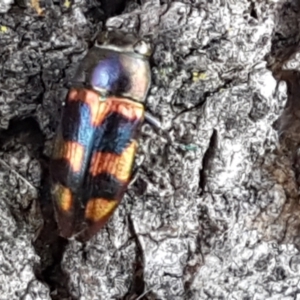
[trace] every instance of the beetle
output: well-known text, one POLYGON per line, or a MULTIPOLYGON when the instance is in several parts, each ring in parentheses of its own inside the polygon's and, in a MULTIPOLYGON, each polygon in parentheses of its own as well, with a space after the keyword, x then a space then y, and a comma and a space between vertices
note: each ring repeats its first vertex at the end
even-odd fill
POLYGON ((108 221, 122 199, 131 179, 134 160, 137 147, 137 137, 142 123, 148 118, 149 122, 153 121, 150 115, 145 114, 144 104, 151 82, 149 59, 152 52, 150 44, 145 40, 131 33, 126 33, 116 30, 108 30, 97 35, 94 45, 88 52, 77 69, 65 102, 60 123, 55 140, 53 154, 50 162, 51 192, 56 218, 61 236, 65 238, 74 237, 79 240, 86 241, 96 234, 108 221))

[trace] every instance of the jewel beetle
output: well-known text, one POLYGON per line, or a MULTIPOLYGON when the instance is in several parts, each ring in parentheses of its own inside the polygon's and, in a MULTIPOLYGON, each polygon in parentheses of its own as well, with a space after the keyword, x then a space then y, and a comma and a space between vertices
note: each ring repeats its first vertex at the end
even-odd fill
POLYGON ((151 81, 149 58, 151 54, 151 45, 145 40, 131 33, 113 30, 108 30, 98 35, 93 46, 79 65, 65 102, 60 123, 55 140, 53 154, 50 164, 51 186, 51 193, 60 235, 66 238, 74 237, 81 240, 88 240, 100 230, 107 222, 121 201, 131 179, 134 159, 137 148, 137 139, 140 127, 147 116, 144 105, 151 81))

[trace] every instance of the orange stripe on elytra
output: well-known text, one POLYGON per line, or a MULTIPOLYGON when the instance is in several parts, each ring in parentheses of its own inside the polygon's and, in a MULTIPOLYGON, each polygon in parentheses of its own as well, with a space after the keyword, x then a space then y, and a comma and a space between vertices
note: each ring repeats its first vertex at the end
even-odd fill
POLYGON ((135 102, 134 101, 123 98, 110 97, 108 100, 111 102, 110 108, 110 112, 114 112, 117 113, 130 120, 142 119, 144 116, 144 107, 141 103, 135 102))
POLYGON ((82 166, 84 154, 84 146, 83 146, 76 142, 67 142, 65 143, 66 145, 65 155, 64 157, 68 160, 71 167, 74 172, 80 172, 82 166))
POLYGON ((108 97, 103 101, 102 96, 95 91, 86 89, 73 89, 69 91, 68 101, 81 101, 85 103, 89 106, 91 113, 91 121, 93 126, 97 126, 102 123, 105 118, 109 112, 114 112, 120 114, 126 118, 130 120, 142 119, 144 116, 144 106, 140 103, 129 100, 125 98, 108 97))
POLYGON ((85 214, 85 218, 91 221, 96 222, 100 221, 105 218, 109 216, 117 206, 118 205, 118 201, 114 200, 107 200, 103 198, 96 198, 94 199, 90 199, 87 204, 86 207, 85 214))
POLYGON ((73 199, 72 193, 70 189, 61 185, 57 184, 54 187, 53 192, 56 197, 57 203, 60 209, 64 211, 68 211, 70 210, 72 205, 73 199))
POLYGON ((136 140, 132 142, 120 155, 112 153, 107 153, 97 152, 93 154, 91 161, 90 173, 94 176, 101 173, 108 173, 112 175, 120 181, 125 182, 129 179, 131 174, 131 170, 135 154, 137 146, 136 140))
POLYGON ((71 168, 74 172, 79 172, 81 171, 84 155, 85 147, 80 144, 76 142, 70 141, 60 141, 58 145, 55 149, 54 156, 55 159, 66 159, 68 162, 71 168))
POLYGON ((91 122, 93 126, 97 126, 102 123, 110 109, 110 104, 107 100, 103 101, 100 95, 96 92, 92 90, 84 89, 73 89, 69 91, 68 100, 71 101, 81 101, 85 103, 89 106, 91 117, 91 122))

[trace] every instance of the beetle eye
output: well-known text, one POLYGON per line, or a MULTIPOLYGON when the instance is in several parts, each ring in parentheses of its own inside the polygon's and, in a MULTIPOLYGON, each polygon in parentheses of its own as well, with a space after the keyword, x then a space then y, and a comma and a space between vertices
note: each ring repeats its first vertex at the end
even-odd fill
POLYGON ((138 42, 134 45, 134 50, 135 52, 140 54, 143 55, 150 55, 151 51, 151 49, 149 45, 149 44, 142 40, 138 42))

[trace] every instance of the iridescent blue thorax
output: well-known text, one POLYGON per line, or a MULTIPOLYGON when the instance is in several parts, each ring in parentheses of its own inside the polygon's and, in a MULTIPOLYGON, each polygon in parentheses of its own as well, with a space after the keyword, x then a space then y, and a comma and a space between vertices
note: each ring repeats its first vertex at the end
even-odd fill
POLYGON ((150 68, 148 58, 150 49, 146 43, 140 39, 131 37, 131 35, 122 35, 110 33, 105 36, 103 41, 99 38, 97 43, 90 50, 79 66, 73 82, 83 87, 91 88, 103 95, 114 95, 131 99, 140 102, 144 102, 146 96, 150 85, 150 68))
POLYGON ((107 57, 99 62, 93 70, 91 77, 91 85, 100 89, 107 90, 114 90, 117 88, 122 77, 124 77, 124 68, 123 68, 118 56, 114 54, 108 57, 107 57))

